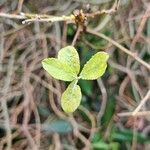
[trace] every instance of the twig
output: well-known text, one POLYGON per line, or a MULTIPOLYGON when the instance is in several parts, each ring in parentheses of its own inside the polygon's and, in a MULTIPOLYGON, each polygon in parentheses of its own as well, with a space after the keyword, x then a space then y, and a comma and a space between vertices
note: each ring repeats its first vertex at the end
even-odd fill
POLYGON ((111 9, 107 10, 104 9, 104 10, 99 11, 88 14, 85 15, 88 17, 92 17, 92 18, 96 16, 98 16, 104 14, 111 14, 115 13, 119 6, 120 0, 119 1, 115 0, 115 1, 111 9))
POLYGON ((137 113, 147 101, 150 97, 150 89, 145 96, 141 101, 137 108, 133 111, 132 115, 136 115, 137 113))
POLYGON ((137 117, 134 117, 133 120, 134 124, 133 133, 132 143, 131 150, 136 150, 137 146, 137 132, 136 123, 137 117))
MULTIPOLYGON (((2 109, 3 107, 3 112, 5 120, 6 135, 7 137, 7 150, 11 150, 12 142, 12 137, 11 133, 10 122, 8 110, 7 103, 5 99, 1 99, 2 109)), ((7 76, 5 81, 6 83, 4 87, 3 93, 4 97, 6 95, 8 90, 11 83, 11 76, 13 72, 14 56, 13 54, 10 59, 8 67, 8 71, 7 76)))
POLYGON ((24 0, 19 0, 17 10, 17 12, 21 12, 24 0))
POLYGON ((52 86, 50 85, 52 84, 49 84, 43 80, 38 76, 32 73, 31 74, 31 78, 35 80, 35 81, 39 83, 44 87, 48 89, 54 93, 58 95, 60 95, 60 91, 59 91, 55 88, 52 86))
POLYGON ((131 46, 131 50, 133 50, 137 41, 139 38, 140 37, 145 25, 148 18, 144 17, 147 16, 150 14, 150 5, 149 5, 145 13, 142 18, 141 22, 138 28, 138 30, 132 42, 130 48, 131 46))
MULTIPOLYGON (((5 149, 3 148, 6 143, 8 137, 4 138, 2 138, 0 142, 0 149, 3 150, 5 149)), ((19 129, 17 130, 13 133, 12 133, 11 137, 12 135, 12 139, 14 139, 18 137, 21 133, 21 131, 19 129)))
POLYGON ((100 111, 98 112, 97 119, 97 123, 100 127, 101 124, 100 121, 101 123, 101 119, 105 111, 106 106, 107 102, 107 92, 105 87, 101 78, 100 78, 97 80, 98 84, 98 85, 101 91, 102 95, 102 101, 100 111))
POLYGON ((1 13, 0 12, 0 17, 8 18, 12 19, 16 19, 25 20, 21 23, 25 24, 24 23, 36 22, 34 21, 43 22, 51 22, 66 21, 71 21, 75 19, 74 15, 66 16, 55 16, 40 14, 32 14, 20 13, 20 15, 13 14, 1 13))
POLYGON ((62 150, 62 148, 59 134, 58 133, 54 133, 53 135, 53 139, 55 144, 55 149, 58 150, 62 150))
POLYGON ((89 139, 92 138, 96 128, 96 122, 95 118, 89 110, 82 106, 80 106, 79 109, 86 114, 86 115, 89 119, 91 123, 91 126, 89 139))
POLYGON ((112 39, 108 37, 101 33, 98 33, 94 31, 93 30, 88 28, 87 31, 88 32, 92 34, 96 35, 106 40, 114 45, 127 54, 136 60, 144 66, 150 71, 150 65, 137 56, 137 54, 135 53, 133 53, 129 50, 118 43, 112 39))
MULTIPOLYGON (((21 22, 24 24, 26 23, 37 22, 35 21, 42 22, 50 22, 67 21, 75 21, 76 18, 77 17, 72 14, 68 16, 54 16, 42 14, 32 14, 20 12, 20 15, 13 14, 1 13, 0 12, 0 17, 8 18, 13 19, 18 19, 25 20, 21 22)), ((88 13, 84 14, 83 12, 84 16, 82 19, 84 20, 86 17, 91 18, 104 14, 111 14, 115 12, 116 12, 117 8, 117 0, 116 0, 112 8, 108 10, 103 10, 91 13, 88 13)), ((18 4, 18 10, 19 12, 22 8, 22 6, 23 0, 19 0, 20 4, 18 4)))
POLYGON ((62 40, 62 44, 61 42, 63 48, 64 47, 65 47, 67 39, 67 30, 68 26, 66 22, 64 22, 63 29, 62 40))
POLYGON ((91 144, 88 139, 81 134, 79 130, 78 125, 73 116, 71 115, 70 114, 69 120, 71 123, 73 127, 74 131, 73 131, 75 136, 81 140, 85 145, 86 146, 82 149, 85 150, 90 150, 91 148, 91 144))
POLYGON ((85 15, 89 18, 93 18, 100 15, 105 14, 111 14, 115 12, 116 10, 112 8, 113 9, 99 11, 93 13, 87 14, 85 15))
MULTIPOLYGON (((148 18, 144 17, 147 16, 150 12, 150 5, 149 5, 144 15, 143 16, 139 26, 137 30, 137 32, 132 41, 130 48, 131 51, 134 51, 135 47, 136 44, 138 40, 141 36, 145 26, 146 22, 148 18)), ((132 62, 132 61, 129 57, 127 60, 127 66, 130 66, 132 62)))
POLYGON ((49 16, 46 18, 42 18, 42 16, 37 15, 33 18, 24 20, 22 23, 24 24, 27 23, 36 22, 34 21, 43 22, 51 22, 66 21, 71 21, 75 19, 74 15, 66 16, 59 16, 61 17, 57 16, 49 16))
POLYGON ((26 16, 22 15, 9 14, 5 13, 0 13, 0 17, 14 19, 23 19, 21 20, 26 19, 26 16))
POLYGON ((139 111, 149 98, 150 96, 150 89, 145 96, 141 101, 141 102, 138 106, 133 112, 128 112, 120 113, 116 114, 121 117, 128 116, 139 116, 150 115, 150 111, 145 111, 139 112, 139 111))
MULTIPOLYGON (((123 72, 127 73, 130 78, 131 82, 139 93, 141 97, 142 99, 143 97, 143 93, 142 95, 141 89, 137 82, 135 77, 135 73, 133 71, 126 67, 120 66, 122 65, 117 64, 110 60, 109 63, 112 67, 117 69, 123 72)), ((120 85, 119 95, 124 95, 123 92, 124 90, 122 90, 125 89, 124 85, 123 88, 123 89, 121 88, 122 86, 121 87, 120 85)), ((127 78, 126 80, 128 80, 127 78)))
POLYGON ((79 36, 82 29, 81 30, 81 26, 78 26, 78 27, 73 40, 72 42, 72 46, 74 46, 78 38, 78 36, 79 36))
MULTIPOLYGON (((118 113, 117 116, 122 117, 124 117, 133 116, 133 112, 121 112, 123 113, 118 113)), ((150 111, 141 111, 139 112, 138 112, 134 115, 137 116, 149 116, 150 115, 150 111)))

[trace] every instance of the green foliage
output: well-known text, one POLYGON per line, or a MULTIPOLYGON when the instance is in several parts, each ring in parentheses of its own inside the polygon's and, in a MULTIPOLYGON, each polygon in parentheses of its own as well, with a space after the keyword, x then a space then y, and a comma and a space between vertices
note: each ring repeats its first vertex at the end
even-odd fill
POLYGON ((44 69, 53 77, 60 80, 67 81, 71 81, 75 79, 76 79, 77 76, 74 70, 66 63, 62 62, 62 61, 55 58, 47 58, 43 60, 42 63, 44 69))
POLYGON ((99 52, 95 54, 84 66, 80 74, 80 76, 82 79, 89 80, 94 80, 103 75, 105 71, 106 70, 108 57, 109 57, 107 53, 103 52, 99 52))
POLYGON ((107 66, 108 54, 104 52, 99 52, 94 55, 93 56, 84 66, 79 76, 78 75, 80 71, 80 65, 79 56, 76 50, 73 46, 68 46, 66 47, 61 49, 58 54, 58 59, 54 58, 47 58, 42 61, 43 68, 53 77, 60 80, 67 81, 72 81, 71 83, 66 90, 62 95, 61 101, 61 105, 64 111, 68 113, 73 112, 77 109, 80 104, 81 98, 81 92, 80 88, 77 84, 77 83, 80 78, 88 80, 92 80, 96 79, 104 74, 105 71, 107 66))
POLYGON ((98 141, 100 142, 94 143, 92 145, 93 149, 96 150, 119 150, 119 144, 117 142, 113 142, 109 144, 110 143, 106 143, 102 141, 98 141))
MULTIPOLYGON (((134 134, 133 136, 133 130, 127 129, 120 129, 122 130, 116 129, 115 128, 112 130, 111 137, 112 140, 116 140, 122 142, 132 142, 134 134)), ((138 143, 144 144, 143 143, 148 141, 149 140, 148 137, 147 137, 143 134, 139 132, 137 132, 135 136, 136 136, 138 143)))
POLYGON ((92 95, 93 87, 92 81, 91 83, 89 80, 81 80, 80 79, 79 84, 81 88, 83 93, 89 96, 92 95))
POLYGON ((77 75, 79 73, 80 69, 80 63, 79 56, 75 48, 71 46, 67 46, 67 47, 61 49, 58 54, 58 59, 61 60, 61 61, 66 63, 70 65, 69 66, 76 72, 77 75))
MULTIPOLYGON (((143 144, 148 142, 149 140, 148 136, 147 136, 144 134, 138 131, 137 132, 134 136, 133 130, 129 129, 127 129, 121 128, 123 129, 116 128, 112 123, 112 126, 108 135, 107 134, 107 139, 104 138, 104 136, 106 132, 107 128, 106 130, 104 129, 100 130, 100 131, 95 133, 93 137, 91 142, 92 144, 92 146, 94 150, 103 149, 103 150, 108 149, 113 150, 111 149, 118 150, 119 150, 121 145, 125 143, 125 142, 132 143, 133 138, 136 137, 138 143, 143 144)), ((126 149, 125 146, 124 148, 126 149)))
POLYGON ((73 81, 68 87, 62 95, 61 101, 61 105, 64 111, 68 113, 73 112, 77 109, 80 104, 81 100, 81 91, 80 87, 76 84, 76 81, 73 81))
POLYGON ((102 120, 99 120, 105 128, 106 127, 107 127, 110 122, 113 115, 115 111, 115 105, 116 103, 114 99, 113 98, 112 96, 110 99, 109 98, 106 106, 105 112, 102 118, 102 120))

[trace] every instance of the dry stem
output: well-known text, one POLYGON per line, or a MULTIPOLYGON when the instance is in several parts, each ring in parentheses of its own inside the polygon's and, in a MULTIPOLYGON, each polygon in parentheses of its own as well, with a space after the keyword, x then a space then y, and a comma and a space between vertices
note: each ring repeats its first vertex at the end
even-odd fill
POLYGON ((114 45, 127 54, 136 60, 144 66, 150 71, 150 65, 137 56, 137 54, 135 53, 133 53, 129 50, 118 43, 112 39, 101 33, 98 33, 93 30, 88 28, 87 31, 88 32, 92 34, 96 35, 106 40, 114 45))

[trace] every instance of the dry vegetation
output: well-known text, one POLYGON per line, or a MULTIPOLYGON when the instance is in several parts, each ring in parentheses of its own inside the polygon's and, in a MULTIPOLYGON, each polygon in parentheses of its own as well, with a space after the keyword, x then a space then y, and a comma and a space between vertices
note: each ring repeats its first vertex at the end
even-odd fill
POLYGON ((150 149, 150 101, 150 64, 150 4, 149 0, 121 0, 115 3, 115 0, 24 0, 0 0, 0 149, 15 150, 29 149, 38 150, 75 150, 82 149, 86 150, 94 149, 131 150, 150 149), (65 83, 54 79, 45 72, 41 65, 41 60, 47 57, 55 57, 60 48, 73 44, 78 50, 82 64, 96 52, 103 50, 109 53, 110 57, 107 70, 104 76, 96 81, 81 81, 80 83, 83 95, 81 105, 77 111, 71 115, 64 114, 60 106, 60 97, 65 88, 65 83), (77 9, 82 9, 87 18, 79 20, 74 21, 75 17, 70 14, 77 9), (61 16, 56 18, 51 22, 51 17, 46 15, 61 16), (70 16, 67 19, 61 15, 70 16), (38 15, 30 15, 32 14, 40 14, 38 15), (81 21, 78 25, 77 21, 81 21))

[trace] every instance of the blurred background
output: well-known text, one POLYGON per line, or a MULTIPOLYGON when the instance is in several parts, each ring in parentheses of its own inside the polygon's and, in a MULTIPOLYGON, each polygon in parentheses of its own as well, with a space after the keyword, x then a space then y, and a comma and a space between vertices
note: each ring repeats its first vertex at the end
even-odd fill
MULTIPOLYGON (((76 9, 82 9, 84 13, 93 13, 104 9, 109 10, 114 6, 115 0, 0 0, 0 150, 73 150, 91 150, 150 150, 150 118, 148 114, 148 110, 150 110, 150 104, 149 100, 143 108, 147 113, 132 118, 131 113, 125 114, 123 112, 133 112, 150 88, 150 73, 148 69, 110 43, 101 38, 86 32, 81 32, 75 44, 79 54, 82 66, 93 54, 99 51, 105 51, 109 53, 110 57, 106 72, 102 77, 97 80, 91 81, 78 81, 82 91, 82 101, 80 106, 74 113, 69 115, 64 113, 60 106, 60 98, 68 83, 54 79, 41 67, 41 60, 48 57, 56 57, 59 50, 63 47, 71 44, 77 30, 77 26, 73 23, 64 21, 51 23, 52 22, 40 22, 36 21, 29 23, 21 24, 24 19, 16 18, 12 15, 29 14, 42 14, 58 16, 69 15, 76 9)), ((105 14, 99 15, 93 18, 87 19, 86 26, 98 33, 102 33, 111 38, 140 57, 144 61, 150 64, 150 0, 120 0, 117 4, 117 8, 115 12, 111 14, 105 14)))

